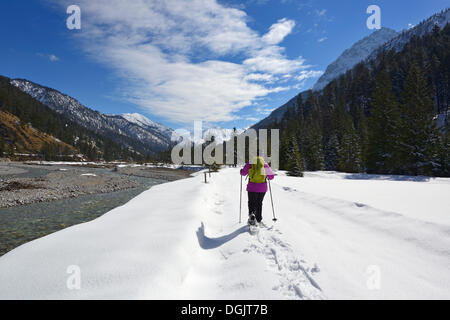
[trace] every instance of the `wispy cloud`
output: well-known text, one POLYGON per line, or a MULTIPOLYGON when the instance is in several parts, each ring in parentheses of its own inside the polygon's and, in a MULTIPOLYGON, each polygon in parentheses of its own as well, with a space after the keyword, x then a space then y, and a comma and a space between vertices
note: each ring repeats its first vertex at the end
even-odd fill
POLYGON ((254 110, 259 114, 263 115, 267 115, 271 113, 271 112, 275 110, 275 108, 262 107, 258 107, 254 110))
POLYGON ((322 17, 326 15, 327 10, 325 9, 321 9, 323 10, 315 10, 315 12, 318 16, 322 17))
POLYGON ((245 3, 248 5, 254 4, 257 5, 265 5, 270 1, 268 0, 247 0, 245 3))
POLYGON ((49 61, 54 62, 56 62, 60 60, 57 56, 53 54, 49 54, 37 53, 37 55, 44 58, 49 59, 49 61))
POLYGON ((143 107, 151 113, 162 116, 174 122, 189 123, 196 119, 213 122, 234 120, 239 110, 272 93, 288 90, 289 86, 281 86, 284 77, 313 68, 301 57, 291 59, 285 54, 285 50, 280 44, 292 31, 295 26, 294 20, 282 19, 276 22, 262 35, 248 26, 246 13, 240 9, 223 6, 215 0, 197 0, 187 1, 177 0, 157 1, 143 0, 130 2, 118 0, 78 0, 83 13, 82 45, 88 53, 117 72, 123 81, 123 91, 124 98, 143 107))
POLYGON ((321 76, 323 73, 323 71, 315 71, 311 70, 305 71, 305 70, 300 72, 300 75, 299 75, 295 78, 299 81, 303 81, 309 78, 315 78, 321 76))
POLYGON ((321 38, 320 38, 317 40, 319 43, 324 41, 328 39, 327 37, 323 37, 321 38))

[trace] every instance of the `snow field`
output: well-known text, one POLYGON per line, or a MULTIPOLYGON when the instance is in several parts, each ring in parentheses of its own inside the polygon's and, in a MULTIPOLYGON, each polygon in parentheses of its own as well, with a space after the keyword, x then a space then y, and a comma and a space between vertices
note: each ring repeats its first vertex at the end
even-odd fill
POLYGON ((243 192, 242 221, 239 225, 239 169, 227 168, 213 174, 207 184, 203 183, 203 172, 194 173, 191 178, 155 186, 118 208, 93 221, 69 228, 23 245, 0 258, 0 299, 260 299, 450 299, 450 238, 449 207, 450 179, 409 179, 385 176, 349 175, 331 172, 306 173, 305 178, 286 177, 281 171, 272 183, 274 202, 278 222, 273 223, 269 193, 264 199, 263 216, 267 226, 250 235, 247 225, 247 194, 243 192), (81 290, 71 290, 67 287, 68 267, 75 265, 81 270, 81 290))

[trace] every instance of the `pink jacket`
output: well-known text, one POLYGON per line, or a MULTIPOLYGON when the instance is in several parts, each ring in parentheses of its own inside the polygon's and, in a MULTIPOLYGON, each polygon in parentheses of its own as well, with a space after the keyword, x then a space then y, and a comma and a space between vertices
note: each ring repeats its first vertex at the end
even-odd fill
MULTIPOLYGON (((247 185, 247 191, 250 192, 254 192, 263 193, 267 192, 267 182, 261 183, 254 183, 249 181, 247 185)), ((269 165, 266 163, 264 164, 266 176, 267 179, 271 180, 274 178, 274 174, 272 170, 269 165)), ((249 161, 240 172, 241 175, 244 176, 248 175, 251 165, 249 161)))

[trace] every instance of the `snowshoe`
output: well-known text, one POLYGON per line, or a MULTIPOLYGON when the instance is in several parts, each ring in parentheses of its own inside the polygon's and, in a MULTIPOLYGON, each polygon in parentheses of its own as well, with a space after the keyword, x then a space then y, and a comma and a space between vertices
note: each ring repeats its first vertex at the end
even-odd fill
POLYGON ((256 225, 256 218, 254 214, 250 214, 249 216, 248 223, 249 225, 254 226, 256 225))

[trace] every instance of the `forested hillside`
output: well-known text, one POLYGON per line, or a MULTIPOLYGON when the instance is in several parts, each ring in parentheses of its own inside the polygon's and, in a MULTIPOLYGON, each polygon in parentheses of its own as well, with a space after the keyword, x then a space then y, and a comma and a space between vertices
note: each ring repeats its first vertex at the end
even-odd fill
POLYGON ((26 154, 32 157, 36 157, 39 152, 44 152, 51 148, 59 151, 68 158, 75 159, 78 157, 76 149, 72 146, 65 143, 54 137, 36 129, 28 123, 22 123, 19 118, 7 112, 0 111, 0 153, 16 154, 17 156, 26 154), (5 136, 15 143, 6 145, 5 136))
POLYGON ((434 28, 432 32, 421 37, 413 36, 401 51, 380 52, 376 58, 359 64, 328 84, 323 91, 316 92, 310 91, 307 100, 299 98, 295 107, 290 108, 281 120, 264 127, 281 129, 280 142, 280 167, 298 176, 302 170, 337 170, 347 172, 363 172, 389 174, 427 175, 450 176, 450 148, 448 115, 450 94, 449 81, 450 59, 450 27, 448 23, 444 29, 434 28))
MULTIPOLYGON (((8 113, 20 119, 20 128, 27 126, 54 137, 68 145, 73 146, 73 148, 65 148, 59 143, 47 143, 42 146, 39 144, 33 144, 39 146, 40 150, 24 148, 20 138, 20 132, 11 128, 7 131, 4 124, 0 134, 0 152, 4 152, 10 156, 17 151, 36 152, 47 160, 55 160, 81 153, 86 159, 95 160, 139 159, 141 156, 117 144, 112 141, 82 127, 74 123, 62 115, 57 113, 14 86, 10 84, 10 79, 0 76, 0 110, 8 113)), ((7 114, 3 113, 2 117, 7 114)))

